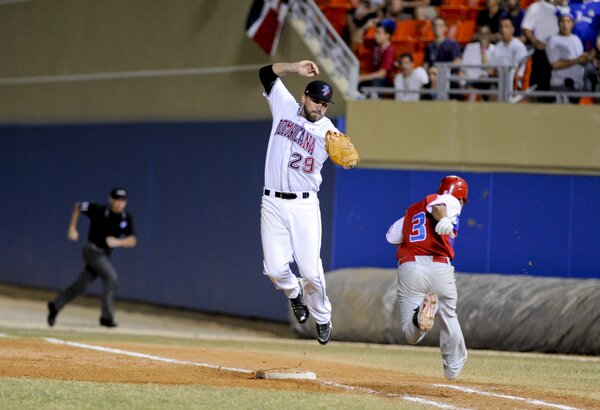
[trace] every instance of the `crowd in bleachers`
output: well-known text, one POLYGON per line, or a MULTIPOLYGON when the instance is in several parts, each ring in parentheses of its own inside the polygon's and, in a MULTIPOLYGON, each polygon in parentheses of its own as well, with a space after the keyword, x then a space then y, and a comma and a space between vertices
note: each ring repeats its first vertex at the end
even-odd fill
MULTIPOLYGON (((512 81, 516 90, 600 92, 599 78, 600 74, 600 0, 317 0, 316 2, 332 25, 357 56, 360 63, 359 90, 365 87, 396 87, 395 98, 401 100, 435 99, 435 92, 405 92, 410 90, 435 89, 436 63, 445 62, 467 65, 509 65, 517 68, 512 81)), ((457 69, 453 74, 465 79, 453 83, 452 88, 488 90, 495 88, 494 82, 488 80, 499 74, 491 67, 457 69)), ((493 100, 493 94, 457 93, 454 99, 493 100)), ((571 102, 584 104, 598 102, 591 98, 573 98, 571 102)), ((537 97, 539 102, 554 102, 555 97, 537 97)))

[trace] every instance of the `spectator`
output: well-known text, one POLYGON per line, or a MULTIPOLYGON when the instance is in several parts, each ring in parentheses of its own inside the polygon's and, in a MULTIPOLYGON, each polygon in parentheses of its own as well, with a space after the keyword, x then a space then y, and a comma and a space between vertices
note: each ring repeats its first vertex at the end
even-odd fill
POLYGON ((436 7, 441 7, 441 0, 403 0, 404 9, 404 13, 409 14, 411 18, 422 20, 431 20, 435 19, 438 15, 436 7))
MULTIPOLYGON (((429 78, 429 83, 425 84, 421 89, 435 90, 437 89, 438 83, 437 78, 438 80, 438 68, 434 65, 427 68, 427 74, 429 78)), ((437 93, 433 92, 429 93, 422 93, 420 99, 423 100, 437 100, 437 93)))
MULTIPOLYGON (((580 39, 572 33, 575 18, 571 12, 567 9, 558 11, 558 16, 559 34, 550 37, 547 44, 547 51, 548 59, 552 67, 551 80, 550 84, 552 90, 561 91, 579 91, 583 89, 584 64, 590 61, 590 54, 583 51, 583 46, 580 39)), ((579 98, 570 98, 571 102, 577 103, 579 98)))
MULTIPOLYGON (((545 49, 548 39, 553 35, 558 33, 558 26, 555 15, 555 5, 552 0, 538 0, 537 2, 530 5, 526 12, 521 26, 523 33, 527 39, 535 49, 532 58, 532 70, 530 80, 530 85, 536 85, 536 89, 542 91, 550 90, 550 80, 552 68, 548 60, 545 49)), ((542 97, 537 100, 541 102, 553 102, 552 98, 546 98, 542 97)))
POLYGON ((377 23, 377 27, 375 37, 376 45, 373 50, 372 61, 372 68, 370 72, 359 74, 359 88, 367 86, 384 87, 390 87, 393 85, 392 81, 394 73, 395 50, 391 40, 392 35, 397 25, 393 19, 383 19, 377 23))
MULTIPOLYGON (((425 52, 425 61, 424 66, 427 68, 435 63, 441 63, 443 62, 457 64, 461 64, 461 50, 459 44, 453 40, 446 38, 446 35, 448 28, 444 19, 440 17, 436 17, 433 22, 433 32, 435 38, 433 42, 427 44, 425 52)), ((463 99, 462 95, 453 94, 450 98, 457 99, 463 99)), ((454 82, 451 84, 451 88, 457 88, 458 84, 454 82)), ((454 75, 458 73, 458 70, 453 70, 454 75)))
POLYGON ((521 26, 525 14, 525 10, 521 8, 519 0, 506 0, 506 9, 500 13, 500 19, 507 17, 511 19, 514 27, 514 36, 524 43, 526 42, 526 38, 522 32, 521 26))
POLYGON ((477 14, 476 23, 477 27, 485 25, 489 26, 492 34, 491 38, 493 43, 496 43, 499 39, 499 21, 502 10, 500 6, 499 0, 486 0, 485 3, 486 7, 477 14))
MULTIPOLYGON (((523 77, 526 65, 528 54, 527 50, 524 44, 513 35, 515 30, 512 21, 508 16, 500 20, 500 30, 501 40, 497 43, 490 60, 490 64, 497 66, 509 66, 517 68, 515 72, 517 77, 523 77)), ((494 69, 492 69, 492 74, 497 75, 494 69)), ((509 81, 513 81, 512 75, 509 81)))
MULTIPOLYGON (((478 41, 467 44, 463 52, 462 63, 466 65, 477 65, 488 64, 492 53, 495 47, 491 42, 491 32, 489 26, 485 25, 477 27, 477 37, 478 41)), ((474 80, 482 78, 487 78, 490 74, 483 68, 465 68, 463 71, 463 77, 470 80, 474 80)), ((486 82, 474 82, 470 81, 465 83, 468 89, 489 89, 491 84, 486 82)), ((468 98, 470 102, 477 100, 477 94, 470 94, 468 98)), ((489 99, 485 95, 481 97, 486 100, 489 99)))
POLYGON ((357 2, 356 7, 349 10, 348 15, 347 22, 349 41, 351 48, 355 53, 363 43, 365 33, 374 21, 381 17, 381 7, 374 2, 367 0, 361 0, 357 2))
POLYGON ((406 6, 404 0, 386 0, 382 11, 383 15, 383 18, 392 18, 397 20, 401 20, 412 19, 414 16, 410 13, 406 12, 405 8, 406 6))
POLYGON ((575 17, 575 24, 573 28, 573 34, 580 38, 583 45, 584 51, 589 51, 593 49, 600 29, 600 2, 596 1, 591 1, 571 0, 569 3, 569 7, 572 13, 575 17))
MULTIPOLYGON (((575 24, 573 28, 573 34, 580 38, 585 52, 593 52, 600 29, 600 2, 596 1, 590 2, 584 2, 580 0, 570 0, 569 7, 575 18, 575 24)), ((591 91, 595 90, 598 83, 598 73, 593 63, 590 61, 584 65, 584 76, 583 91, 591 91)))
POLYGON ((448 28, 444 19, 440 17, 434 18, 433 25, 434 41, 427 44, 425 54, 425 59, 424 66, 428 67, 438 62, 450 62, 456 64, 460 64, 461 60, 461 50, 459 44, 452 40, 447 38, 446 36, 448 28))
MULTIPOLYGON (((420 90, 424 85, 429 83, 429 79, 427 73, 423 67, 414 67, 414 61, 412 55, 409 53, 403 53, 400 57, 400 73, 397 74, 394 79, 394 87, 398 90, 420 90)), ((396 100, 405 101, 419 101, 420 93, 410 93, 396 92, 396 100)))

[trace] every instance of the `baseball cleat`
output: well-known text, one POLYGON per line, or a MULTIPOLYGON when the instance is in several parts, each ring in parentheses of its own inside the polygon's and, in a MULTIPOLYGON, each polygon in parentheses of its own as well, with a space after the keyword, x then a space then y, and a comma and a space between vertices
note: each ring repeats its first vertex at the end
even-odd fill
POLYGON ((49 311, 47 319, 48 325, 52 327, 55 323, 56 317, 58 313, 58 311, 55 306, 53 302, 48 302, 48 309, 49 311))
POLYGON ((118 324, 112 319, 110 319, 100 318, 100 325, 103 326, 110 328, 113 328, 118 326, 118 324))
POLYGON ((329 341, 331 337, 332 333, 332 327, 331 322, 329 322, 325 324, 316 324, 317 338, 318 342, 323 345, 327 344, 329 341))
POLYGON ((438 298, 436 294, 429 292, 425 297, 420 310, 418 314, 418 321, 419 329, 424 332, 428 332, 433 328, 435 316, 438 310, 438 298))
POLYGON ((304 323, 308 320, 309 312, 303 296, 304 294, 303 285, 301 279, 298 279, 300 290, 298 296, 290 299, 290 303, 294 314, 299 323, 304 323))

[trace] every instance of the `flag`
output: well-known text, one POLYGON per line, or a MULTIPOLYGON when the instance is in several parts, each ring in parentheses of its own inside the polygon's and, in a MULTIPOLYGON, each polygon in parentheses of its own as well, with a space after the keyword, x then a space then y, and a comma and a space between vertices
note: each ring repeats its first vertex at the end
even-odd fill
POLYGON ((246 33, 248 37, 252 39, 268 54, 273 56, 276 51, 281 31, 283 27, 288 10, 288 0, 254 0, 248 15, 246 27, 246 33))

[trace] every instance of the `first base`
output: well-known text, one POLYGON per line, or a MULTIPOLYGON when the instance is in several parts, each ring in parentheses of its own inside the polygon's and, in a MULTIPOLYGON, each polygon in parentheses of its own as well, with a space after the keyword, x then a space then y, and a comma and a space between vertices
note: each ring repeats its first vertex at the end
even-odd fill
POLYGON ((317 378, 316 373, 292 368, 279 368, 275 369, 261 369, 256 371, 256 378, 261 379, 303 379, 314 380, 317 378))

